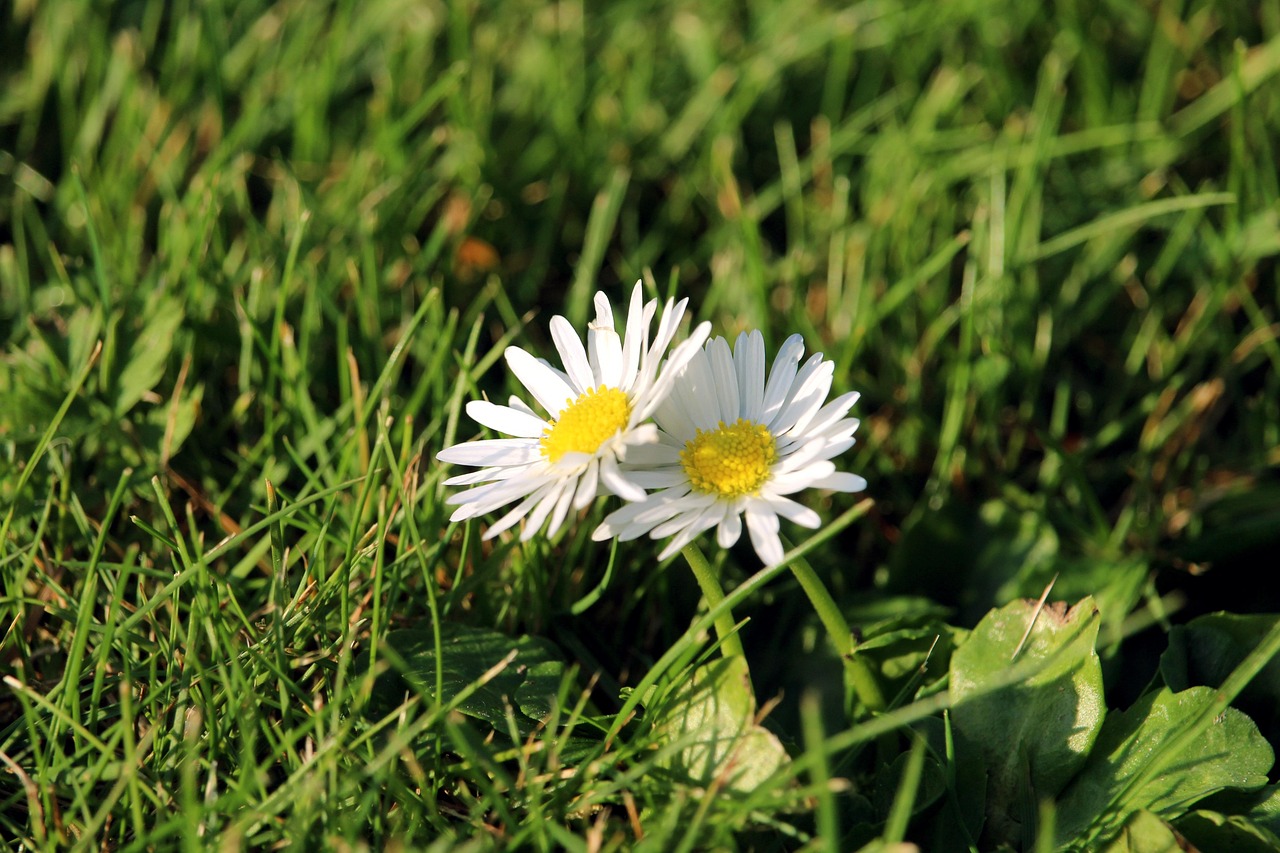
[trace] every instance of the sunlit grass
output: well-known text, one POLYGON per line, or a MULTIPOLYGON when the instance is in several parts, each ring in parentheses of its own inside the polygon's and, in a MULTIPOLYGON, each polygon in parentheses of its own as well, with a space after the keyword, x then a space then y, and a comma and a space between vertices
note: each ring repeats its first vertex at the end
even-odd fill
MULTIPOLYGON (((1158 674, 1172 690, 1226 681, 1272 745, 1280 734, 1274 666, 1244 654, 1174 666, 1181 627, 1203 611, 1280 611, 1259 580, 1280 531, 1280 348, 1277 306, 1280 2, 1164 4, 915 2, 657 5, 208 2, 87 4, 53 0, 0 10, 0 673, 0 840, 16 849, 389 845, 529 849, 849 848, 905 840, 922 845, 980 817, 949 754, 949 656, 988 612, 1016 598, 1095 602, 1108 709, 1126 709, 1158 674), (592 542, 590 533, 616 501, 601 501, 550 539, 481 541, 484 523, 450 524, 436 451, 479 434, 462 405, 519 391, 500 359, 508 343, 550 356, 549 316, 561 312, 581 329, 597 288, 623 296, 642 277, 652 296, 679 296, 721 336, 760 328, 771 351, 794 332, 836 364, 834 393, 861 390, 859 441, 840 466, 868 478, 868 495, 807 495, 830 525, 811 539, 783 524, 808 573, 764 572, 745 542, 725 554, 702 542, 728 598, 708 613, 689 571, 655 560, 660 544, 592 542), (750 792, 678 773, 690 753, 662 715, 717 657, 713 624, 732 609, 766 726, 793 760, 750 792), (513 674, 489 660, 458 693, 435 670, 385 702, 392 632, 444 627, 546 644, 560 657, 549 716, 484 716, 484 685, 513 674), (859 663, 844 664, 797 578, 820 577, 856 634, 859 663), (888 708, 869 708, 848 685, 863 668, 879 679, 888 708)), ((1269 622, 1222 629, 1245 648, 1270 649, 1269 622)), ((1055 812, 1028 799, 1043 828, 1055 812)))

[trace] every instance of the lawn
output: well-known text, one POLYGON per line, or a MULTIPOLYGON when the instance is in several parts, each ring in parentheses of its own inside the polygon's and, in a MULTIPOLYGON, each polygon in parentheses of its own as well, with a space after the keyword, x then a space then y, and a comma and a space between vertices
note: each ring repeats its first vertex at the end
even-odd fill
POLYGON ((744 3, 353 0, 14 0, 0 17, 0 849, 611 850, 1049 851, 1280 850, 1280 595, 1269 589, 1280 529, 1280 0, 989 0, 744 3), (565 369, 563 329, 601 341, 600 292, 622 327, 636 281, 644 301, 688 300, 664 370, 706 335, 823 356, 831 400, 856 392, 857 443, 833 456, 839 472, 791 495, 774 559, 750 527, 726 548, 712 531, 668 555, 664 538, 610 536, 629 503, 614 490, 500 525, 507 507, 457 519, 460 459, 500 435, 471 416, 513 396, 536 405, 518 349, 565 369))

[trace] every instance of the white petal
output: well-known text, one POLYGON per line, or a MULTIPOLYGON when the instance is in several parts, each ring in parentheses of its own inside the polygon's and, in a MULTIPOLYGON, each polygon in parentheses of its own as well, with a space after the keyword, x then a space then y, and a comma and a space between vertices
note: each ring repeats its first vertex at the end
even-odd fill
POLYGON ((533 492, 525 497, 519 504, 488 528, 482 538, 486 540, 492 539, 515 524, 527 514, 530 507, 544 496, 545 498, 546 491, 552 488, 552 484, 547 484, 542 490, 533 492))
POLYGON ((739 399, 737 379, 732 353, 727 341, 722 337, 716 337, 708 342, 705 349, 709 366, 713 379, 713 384, 719 407, 718 420, 731 425, 739 419, 739 399))
POLYGON ((609 514, 592 534, 593 540, 598 541, 616 536, 624 541, 634 539, 648 532, 656 522, 648 520, 636 520, 644 516, 655 516, 661 519, 669 517, 666 513, 666 508, 676 505, 684 495, 677 490, 669 490, 648 495, 644 500, 628 504, 609 514))
POLYGON ((633 392, 637 394, 643 394, 651 386, 658 370, 658 361, 650 362, 650 331, 653 319, 657 311, 657 299, 644 303, 641 326, 645 329, 641 347, 636 366, 636 374, 630 386, 633 392))
MULTIPOLYGON (((718 502, 713 496, 696 493, 688 493, 681 497, 670 501, 660 507, 655 507, 637 515, 636 522, 647 524, 651 527, 656 527, 665 522, 669 523, 679 517, 692 518, 699 515, 709 508, 715 506, 718 502)), ((684 487, 675 487, 669 491, 676 493, 684 487)))
POLYGON ((670 437, 660 433, 659 442, 628 446, 622 459, 629 467, 640 467, 653 468, 659 466, 679 465, 681 448, 669 443, 670 437))
POLYGON ((533 468, 539 463, 530 463, 529 465, 515 466, 490 467, 447 478, 442 484, 449 486, 474 485, 473 484, 510 479, 529 476, 533 468))
POLYGON ((775 474, 769 482, 768 486, 770 493, 784 495, 812 487, 815 482, 829 476, 836 470, 833 463, 824 460, 812 463, 808 466, 797 471, 775 474))
POLYGON ((652 415, 659 427, 683 448, 685 442, 693 439, 696 435, 696 427, 690 414, 686 412, 676 394, 669 394, 653 410, 652 415))
MULTIPOLYGON (((710 511, 706 511, 702 514, 689 520, 688 524, 678 533, 674 537, 660 553, 658 559, 663 560, 671 556, 694 540, 699 535, 717 524, 720 519, 720 507, 715 507, 710 511)), ((663 538, 656 535, 656 530, 653 538, 663 538)))
POLYGON ((815 460, 830 458, 831 455, 827 453, 829 443, 821 438, 807 438, 804 442, 784 452, 779 462, 774 465, 774 474, 789 472, 805 467, 815 460))
POLYGON ((561 477, 578 476, 585 466, 591 462, 596 457, 592 454, 578 451, 566 451, 556 462, 548 467, 561 477))
POLYGON ((674 536, 673 540, 659 555, 663 559, 686 545, 700 533, 719 524, 723 519, 726 505, 722 502, 714 502, 699 509, 682 514, 654 528, 650 533, 651 538, 660 539, 674 536))
POLYGON ((805 348, 802 335, 796 334, 786 338, 774 361, 765 389, 760 422, 767 424, 772 420, 790 392, 797 373, 799 360, 805 348))
POLYGON ((656 425, 649 423, 644 423, 633 427, 624 433, 620 433, 616 450, 620 459, 627 459, 631 451, 657 444, 660 440, 660 433, 656 425))
POLYGON ((550 328, 555 346, 561 357, 562 364, 574 387, 575 397, 596 386, 589 361, 581 340, 567 319, 558 315, 551 318, 550 328))
POLYGON ((507 405, 511 408, 526 414, 536 416, 534 410, 524 401, 514 395, 510 395, 507 405))
POLYGON ((764 495, 763 499, 774 512, 803 527, 815 529, 821 525, 821 518, 818 513, 788 498, 778 495, 764 495))
POLYGON ((724 549, 729 549, 739 540, 742 530, 741 514, 734 509, 726 512, 724 517, 719 526, 717 533, 717 544, 724 549))
POLYGON ((856 438, 850 437, 845 439, 837 441, 828 441, 825 446, 822 458, 832 459, 840 455, 856 444, 856 438))
POLYGON ((690 492, 685 484, 651 495, 638 505, 638 511, 626 516, 628 523, 644 526, 647 530, 681 514, 695 514, 715 502, 710 496, 690 492))
POLYGON ((649 329, 644 307, 641 282, 637 281, 631 294, 623 343, 622 362, 619 381, 619 386, 629 390, 633 387, 640 364, 641 353, 647 345, 649 329))
POLYGON ((606 455, 600 459, 600 480, 611 492, 628 501, 640 501, 646 497, 645 491, 622 474, 615 457, 611 455, 606 455))
POLYGON ((648 351, 651 362, 656 363, 666 351, 674 336, 684 313, 688 298, 673 303, 670 299, 664 304, 662 317, 659 322, 659 326, 648 351))
POLYGON ((548 413, 553 420, 558 418, 561 412, 577 395, 567 381, 548 365, 535 358, 517 347, 508 347, 504 354, 508 366, 520 381, 548 413))
POLYGON ((467 517, 482 515, 521 498, 538 490, 546 485, 556 483, 559 478, 544 474, 488 483, 451 495, 446 500, 446 504, 459 505, 466 508, 467 517))
POLYGON ((849 392, 837 397, 823 406, 808 425, 805 430, 811 433, 819 433, 844 418, 851 407, 861 398, 859 392, 849 392))
POLYGON ((709 359, 704 351, 698 351, 674 383, 671 394, 676 403, 689 417, 698 430, 709 431, 716 429, 721 420, 714 376, 712 372, 709 359))
MULTIPOLYGON (((647 394, 651 391, 659 399, 667 393, 666 386, 662 384, 660 369, 663 357, 675 335, 688 299, 683 299, 673 305, 671 299, 667 302, 654 339, 642 358, 641 367, 636 384, 636 392, 647 394)), ((701 324, 690 337, 674 350, 665 368, 661 368, 661 374, 668 369, 679 369, 688 358, 691 341, 696 341, 692 348, 696 349, 701 346, 700 334, 703 340, 710 329, 702 333, 701 324)))
POLYGON ((526 464, 542 458, 539 442, 526 438, 509 438, 472 441, 446 448, 437 453, 437 459, 447 463, 473 466, 516 465, 526 464))
POLYGON ((681 468, 673 467, 659 469, 651 469, 625 470, 628 480, 644 489, 650 490, 668 488, 688 482, 688 476, 681 468))
POLYGON ((581 475, 573 505, 575 509, 582 509, 594 500, 598 492, 599 460, 593 460, 586 468, 581 475))
POLYGON ((764 366, 765 360, 763 336, 757 329, 749 333, 744 332, 739 335, 734 347, 734 359, 739 391, 741 417, 757 423, 761 423, 765 377, 764 366))
POLYGON ((596 318, 590 325, 591 328, 607 329, 611 331, 615 329, 614 320, 610 303, 606 294, 601 291, 597 291, 593 298, 593 304, 596 310, 596 318))
POLYGON ((689 337, 678 345, 662 368, 661 372, 646 395, 646 404, 643 410, 643 416, 649 416, 671 393, 673 383, 678 382, 689 361, 702 354, 701 348, 710 330, 710 324, 704 321, 692 331, 689 337))
POLYGON ((603 293, 597 293, 595 299, 597 318, 588 328, 588 351, 590 366, 597 385, 601 384, 611 387, 621 387, 623 368, 622 341, 614 328, 612 315, 607 299, 603 293))
POLYGON ((616 388, 620 386, 622 374, 622 347, 620 339, 615 331, 590 329, 588 333, 588 342, 590 366, 598 384, 616 388))
POLYGON ((573 492, 574 480, 557 482, 552 488, 548 489, 530 514, 520 537, 521 542, 527 541, 537 534, 542 528, 547 518, 566 489, 571 493, 573 492))
POLYGON ((778 533, 778 518, 763 502, 753 501, 748 503, 745 511, 746 523, 754 549, 762 561, 767 566, 771 566, 781 561, 784 553, 778 533))
POLYGON ((842 418, 824 428, 820 433, 811 432, 811 434, 821 435, 824 440, 831 441, 842 440, 852 436, 860 425, 860 420, 856 418, 842 418))
POLYGON ((867 489, 867 481, 862 477, 851 473, 838 471, 824 477, 816 478, 810 483, 810 487, 845 492, 858 492, 867 489))
POLYGON ((512 408, 481 400, 467 402, 466 412, 474 420, 482 425, 511 436, 531 438, 540 438, 543 432, 550 428, 550 424, 535 415, 528 414, 512 408))
POLYGON ((563 524, 575 496, 575 489, 566 487, 562 492, 553 509, 547 528, 547 537, 554 536, 563 524))
POLYGON ((786 400, 778 411, 769 427, 775 435, 784 435, 812 419, 822 406, 830 390, 834 369, 833 362, 823 362, 821 354, 815 354, 806 363, 799 373, 786 400))
POLYGON ((803 431, 793 430, 791 434, 778 438, 777 449, 779 456, 787 456, 798 452, 799 448, 816 444, 824 447, 820 458, 831 458, 853 444, 850 440, 860 424, 859 420, 855 418, 841 419, 821 430, 814 429, 812 425, 803 431), (842 443, 842 447, 838 450, 831 449, 842 443))

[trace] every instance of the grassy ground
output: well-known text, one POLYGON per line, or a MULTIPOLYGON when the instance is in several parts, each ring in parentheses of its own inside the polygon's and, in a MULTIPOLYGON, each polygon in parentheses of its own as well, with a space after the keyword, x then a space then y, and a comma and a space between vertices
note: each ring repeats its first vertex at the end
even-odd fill
MULTIPOLYGON (((912 747, 948 721, 950 655, 993 608, 1022 597, 1095 602, 1105 705, 1122 710, 1170 672, 1168 652, 1199 613, 1280 611, 1261 581, 1280 542, 1280 1, 1098 0, 816 3, 248 2, 17 2, 0 9, 0 754, 0 842, 14 849, 224 847, 616 849, 773 848, 854 849, 865 843, 1055 848, 1052 804, 1020 835, 963 797, 949 752, 912 747), (680 560, 658 565, 653 545, 590 542, 606 501, 554 540, 479 542, 483 524, 450 525, 435 451, 477 433, 460 411, 466 399, 520 390, 500 361, 507 342, 550 356, 549 316, 584 322, 596 288, 621 297, 643 275, 654 293, 682 295, 722 335, 759 327, 773 348, 794 331, 837 363, 835 391, 861 390, 859 443, 842 464, 870 480, 869 496, 805 495, 830 523, 804 553, 861 639, 891 711, 858 694, 793 573, 762 575, 748 545, 711 555, 740 619, 756 694, 791 762, 748 787, 688 771, 688 742, 673 734, 695 703, 681 684, 720 684, 697 587, 680 560), (375 675, 398 657, 393 632, 407 628, 465 644, 448 684, 432 666, 405 706, 375 675), (537 702, 483 700, 505 641, 548 661, 537 702)), ((1240 631, 1239 705, 1275 745, 1280 674, 1265 668, 1270 622, 1259 616, 1240 631)), ((1215 802, 1222 814, 1271 833, 1254 804, 1215 802)), ((1189 800, 1176 808, 1144 799, 1141 809, 1186 831, 1189 800)), ((1087 829, 1097 844, 1131 814, 1114 810, 1087 829)))

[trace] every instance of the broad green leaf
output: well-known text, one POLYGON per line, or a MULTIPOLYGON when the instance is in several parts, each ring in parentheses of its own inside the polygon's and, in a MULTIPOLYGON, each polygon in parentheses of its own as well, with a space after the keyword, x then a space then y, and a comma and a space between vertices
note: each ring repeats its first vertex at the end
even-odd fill
POLYGON ((1250 820, 1274 834, 1280 837, 1280 785, 1270 785, 1260 793, 1260 798, 1254 806, 1248 813, 1250 820))
POLYGON ((1280 836, 1250 820, 1247 816, 1222 814, 1214 811, 1196 810, 1180 818, 1176 823, 1177 830, 1198 849, 1206 851, 1230 851, 1234 853, 1274 853, 1280 849, 1280 836))
POLYGON ((659 743, 670 744, 675 748, 658 758, 658 763, 690 783, 703 787, 718 783, 726 790, 741 793, 750 792, 788 761, 789 757, 777 737, 755 722, 756 708, 746 663, 740 656, 719 658, 694 670, 691 676, 672 691, 652 710, 654 731, 659 743))
POLYGON ((1109 714, 1088 761, 1058 802, 1058 836, 1067 842, 1088 835, 1108 834, 1108 827, 1121 825, 1131 813, 1144 808, 1168 820, 1177 817, 1196 801, 1223 789, 1256 789, 1266 784, 1274 753, 1248 717, 1232 708, 1202 725, 1200 735, 1174 753, 1165 747, 1196 722, 1214 703, 1215 690, 1199 686, 1175 694, 1164 688, 1144 695, 1129 710, 1109 714))
MULTIPOLYGON (((898 755, 891 764, 880 769, 873 780, 869 792, 878 814, 882 816, 888 813, 903 781, 903 777, 911 756, 909 750, 898 755)), ((925 757, 923 764, 919 783, 911 808, 912 815, 918 814, 938 800, 946 791, 946 773, 942 766, 931 757, 925 757)))
POLYGON ((1090 598, 1068 610, 1061 604, 1038 609, 1036 601, 1017 601, 989 613, 951 657, 950 687, 959 760, 979 760, 986 768, 988 783, 987 812, 992 843, 1015 842, 1034 821, 1038 800, 1057 794, 1084 763, 1100 729, 1105 713, 1101 669, 1094 647, 1100 621, 1090 598), (1027 675, 1009 683, 1009 673, 1013 667, 1024 668, 1027 675))
MULTIPOLYGON (((441 624, 440 665, 443 689, 439 702, 448 706, 469 687, 490 677, 457 704, 457 711, 503 728, 510 707, 521 733, 530 733, 551 709, 565 675, 565 665, 558 651, 545 640, 526 636, 513 638, 491 630, 449 623, 441 624), (514 651, 515 657, 495 674, 489 673, 514 651)), ((392 670, 380 676, 375 685, 372 712, 381 716, 396 707, 408 692, 415 692, 430 701, 435 699, 436 675, 436 649, 430 629, 414 629, 391 632, 384 642, 383 653, 394 662, 392 670)))
POLYGON ((903 541, 891 557, 889 593, 906 593, 929 589, 936 600, 954 603, 959 609, 961 623, 975 622, 988 610, 1022 596, 1037 595, 1054 576, 1058 558, 1058 537, 1039 510, 1021 508, 1003 500, 992 500, 976 507, 953 500, 936 511, 931 510, 913 519, 905 530, 903 541))
POLYGON ((1139 811, 1133 815, 1114 840, 1105 848, 1104 853, 1184 853, 1185 848, 1181 846, 1175 833, 1167 824, 1154 814, 1146 811, 1139 811))
MULTIPOLYGON (((1160 659, 1160 675, 1169 689, 1175 692, 1197 685, 1217 686, 1221 684, 1274 627, 1280 617, 1273 615, 1249 615, 1215 613, 1201 616, 1184 625, 1174 627, 1169 634, 1168 647, 1160 659)), ((1249 715, 1266 734, 1280 734, 1280 657, 1274 657, 1250 682, 1232 704, 1249 715)))
POLYGON ((896 692, 904 686, 918 684, 911 680, 919 677, 919 684, 930 684, 945 675, 950 657, 958 642, 962 642, 966 632, 939 622, 930 625, 893 630, 865 639, 857 644, 856 654, 873 662, 888 693, 896 692))

